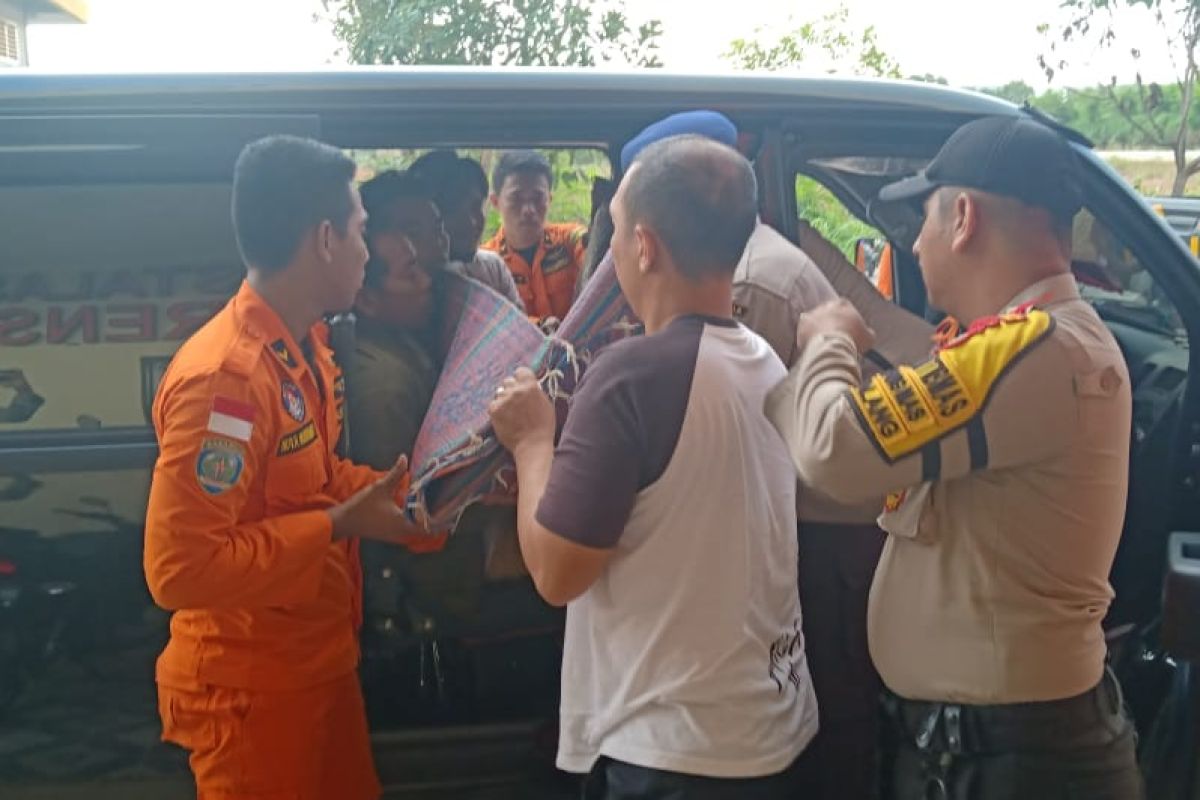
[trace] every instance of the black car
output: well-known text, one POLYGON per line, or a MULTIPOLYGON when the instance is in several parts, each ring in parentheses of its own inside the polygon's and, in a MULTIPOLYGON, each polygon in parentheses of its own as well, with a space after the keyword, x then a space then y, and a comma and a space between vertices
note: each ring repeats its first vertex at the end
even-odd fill
MULTIPOLYGON (((368 165, 396 152, 439 146, 494 149, 537 146, 613 164, 622 144, 645 125, 671 112, 697 108, 720 109, 762 142, 756 162, 764 221, 795 237, 798 183, 818 186, 894 246, 896 302, 926 314, 923 285, 909 249, 922 221, 914 209, 872 207, 879 186, 920 169, 958 125, 980 116, 1034 113, 988 97, 925 83, 556 71, 362 69, 309 74, 67 76, 0 74, 0 682, 0 794, 7 798, 188 797, 193 792, 182 753, 160 743, 152 664, 166 637, 167 616, 152 605, 141 570, 141 539, 150 469, 157 451, 147 412, 159 377, 176 346, 234 292, 242 273, 228 214, 233 161, 246 142, 273 132, 308 135, 347 149, 368 165)), ((1186 661, 1199 657, 1200 605, 1189 592, 1200 564, 1200 543, 1176 541, 1164 614, 1164 581, 1172 532, 1200 531, 1200 383, 1192 383, 1190 337, 1200 334, 1200 273, 1181 239, 1081 138, 1067 130, 1084 164, 1087 201, 1075 232, 1079 283, 1119 341, 1135 384, 1129 501, 1122 545, 1111 577, 1117 594, 1107 622, 1114 661, 1139 724, 1148 779, 1159 792, 1182 791, 1191 762, 1186 661)), ((555 797, 571 793, 571 781, 553 770, 560 620, 537 601, 525 579, 478 582, 468 626, 445 625, 438 604, 401 603, 394 625, 376 635, 363 663, 379 768, 390 797, 555 797)), ((405 596, 402 576, 372 575, 366 589, 405 596)), ((612 166, 584 179, 616 177, 612 166)))

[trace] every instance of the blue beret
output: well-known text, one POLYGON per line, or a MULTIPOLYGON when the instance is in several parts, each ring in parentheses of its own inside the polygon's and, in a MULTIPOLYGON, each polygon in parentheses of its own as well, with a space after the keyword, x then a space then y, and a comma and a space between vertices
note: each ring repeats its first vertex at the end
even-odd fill
POLYGON ((639 154, 651 144, 677 135, 701 135, 735 148, 737 140, 737 130, 733 123, 724 115, 713 111, 699 110, 679 113, 665 118, 648 126, 626 144, 621 150, 621 170, 626 171, 639 154))

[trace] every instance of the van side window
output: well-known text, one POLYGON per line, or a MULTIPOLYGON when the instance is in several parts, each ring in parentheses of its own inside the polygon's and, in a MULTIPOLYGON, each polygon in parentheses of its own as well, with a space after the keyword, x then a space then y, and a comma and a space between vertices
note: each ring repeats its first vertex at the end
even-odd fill
MULTIPOLYGON (((584 148, 563 148, 559 149, 538 149, 550 163, 555 178, 547 219, 551 223, 574 223, 589 226, 594 213, 592 192, 594 183, 611 179, 612 169, 607 154, 601 150, 584 148)), ((407 148, 398 149, 349 150, 348 154, 359 164, 358 181, 365 181, 385 170, 404 170, 428 150, 407 148)), ((494 166, 505 151, 501 149, 463 149, 456 150, 459 156, 471 158, 480 164, 487 178, 490 192, 495 192, 498 188, 491 185, 494 166)), ((495 234, 501 225, 498 211, 488 202, 485 206, 486 218, 483 238, 485 242, 495 234)))
POLYGON ((1073 231, 1072 269, 1083 297, 1090 302, 1105 319, 1118 322, 1180 338, 1186 338, 1186 332, 1178 312, 1168 295, 1139 260, 1104 222, 1096 218, 1090 210, 1084 209, 1076 218, 1073 231))
POLYGON ((805 220, 824 237, 836 246, 857 269, 868 277, 880 292, 890 299, 894 299, 893 260, 892 246, 879 230, 855 217, 823 184, 808 176, 799 173, 796 177, 797 209, 800 217, 805 220))

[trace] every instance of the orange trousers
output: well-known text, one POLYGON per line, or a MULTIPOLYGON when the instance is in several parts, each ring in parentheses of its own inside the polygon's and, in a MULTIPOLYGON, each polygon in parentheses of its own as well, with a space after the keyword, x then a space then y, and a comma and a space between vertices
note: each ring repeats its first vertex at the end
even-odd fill
POLYGON ((190 765, 196 781, 198 800, 375 800, 382 794, 371 754, 363 699, 357 674, 352 672, 343 677, 315 687, 295 691, 263 692, 213 686, 184 689, 159 684, 159 701, 164 741, 175 743, 190 751, 190 765))

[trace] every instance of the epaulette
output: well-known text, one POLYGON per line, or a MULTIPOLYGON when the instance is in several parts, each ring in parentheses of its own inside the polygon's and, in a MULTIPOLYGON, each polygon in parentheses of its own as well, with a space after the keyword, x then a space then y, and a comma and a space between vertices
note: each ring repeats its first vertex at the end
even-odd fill
POLYGON ((221 364, 222 370, 241 377, 248 378, 252 376, 257 367, 264 348, 264 341, 261 335, 257 331, 247 328, 243 328, 235 339, 231 342, 222 359, 221 364))
MULTIPOLYGON (((1026 321, 1034 309, 1034 304, 1030 302, 1017 307, 1010 311, 977 319, 964 331, 960 332, 956 330, 944 337, 943 341, 939 342, 938 349, 943 350, 952 349, 960 346, 972 338, 986 331, 1008 324, 1026 321)), ((939 333, 944 330, 939 326, 939 333)), ((958 328, 956 323, 953 328, 958 328)))

